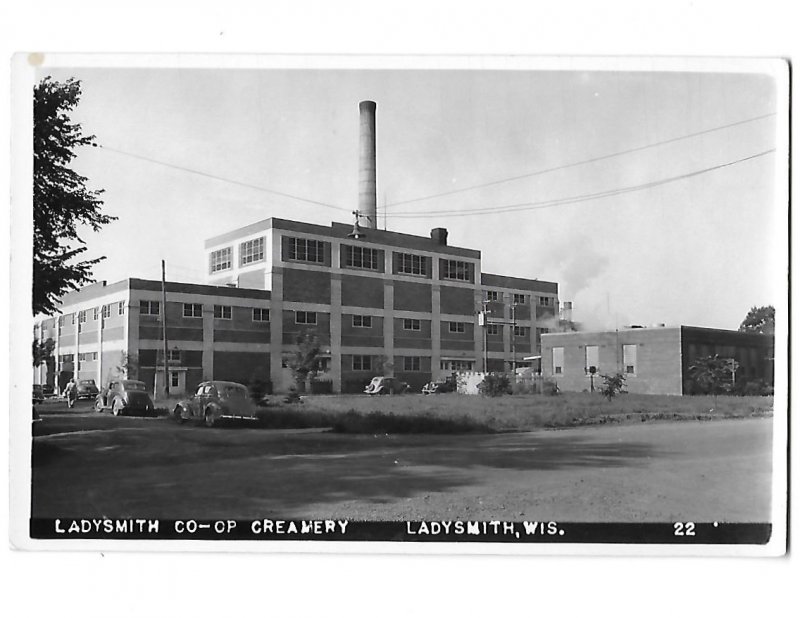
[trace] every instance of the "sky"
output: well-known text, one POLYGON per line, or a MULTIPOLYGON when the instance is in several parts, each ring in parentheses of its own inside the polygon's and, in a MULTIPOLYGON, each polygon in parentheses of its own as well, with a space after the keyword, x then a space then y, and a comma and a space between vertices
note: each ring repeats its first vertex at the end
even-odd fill
POLYGON ((166 259, 168 280, 204 282, 206 274, 203 239, 271 216, 327 225, 332 221, 350 223, 357 204, 358 102, 367 99, 377 101, 377 170, 379 227, 426 236, 433 227, 447 227, 450 244, 481 250, 484 272, 558 282, 560 300, 574 302, 574 318, 588 328, 613 328, 633 324, 679 324, 736 329, 752 305, 776 304, 785 291, 785 271, 776 234, 787 211, 776 195, 777 152, 762 154, 776 147, 778 102, 774 77, 767 73, 589 70, 430 70, 65 68, 40 71, 62 81, 72 76, 82 81, 83 96, 74 116, 103 148, 82 148, 74 166, 94 188, 103 188, 104 211, 119 218, 98 232, 83 230, 89 257, 106 256, 94 271, 95 278, 111 282, 130 277, 160 279, 160 259, 166 259), (569 203, 569 199, 688 175, 682 179, 639 190, 569 203), (298 196, 327 206, 291 199, 274 192, 298 196), (696 172, 759 155, 703 174, 696 172), (235 181, 225 182, 187 169, 235 181))

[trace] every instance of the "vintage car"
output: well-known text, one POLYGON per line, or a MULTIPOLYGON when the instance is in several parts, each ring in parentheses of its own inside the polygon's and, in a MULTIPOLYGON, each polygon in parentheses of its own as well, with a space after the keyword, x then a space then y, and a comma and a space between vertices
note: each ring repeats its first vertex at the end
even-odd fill
POLYGON ((77 399, 96 399, 99 393, 98 387, 93 379, 80 379, 77 384, 77 399))
POLYGON ((110 409, 115 416, 135 412, 146 414, 154 414, 154 404, 147 391, 147 387, 144 382, 133 380, 116 380, 110 382, 107 388, 97 395, 94 408, 99 412, 110 409))
POLYGON ((405 383, 394 377, 387 377, 374 377, 364 391, 364 393, 371 395, 402 394, 410 387, 405 383))
POLYGON ((423 386, 422 391, 423 394, 437 394, 454 392, 456 389, 456 384, 454 380, 447 379, 443 380, 433 381, 428 383, 423 386))
POLYGON ((213 427, 222 419, 228 419, 232 418, 256 420, 257 407, 250 397, 246 386, 238 383, 226 381, 211 381, 201 383, 192 397, 179 401, 173 411, 173 417, 177 422, 182 423, 188 420, 202 420, 206 426, 213 427))

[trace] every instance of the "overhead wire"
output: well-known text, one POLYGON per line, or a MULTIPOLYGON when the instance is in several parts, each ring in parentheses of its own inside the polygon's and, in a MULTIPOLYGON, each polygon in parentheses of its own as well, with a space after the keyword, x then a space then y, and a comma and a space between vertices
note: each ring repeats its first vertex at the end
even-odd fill
POLYGON ((773 148, 749 156, 710 167, 675 176, 626 187, 622 187, 599 192, 541 201, 520 203, 472 209, 462 209, 420 213, 386 213, 385 216, 392 218, 428 218, 439 217, 443 215, 455 214, 463 216, 491 214, 548 208, 615 196, 660 186, 694 177, 738 164, 770 154, 777 149, 773 148))
POLYGON ((685 140, 764 119, 776 115, 776 112, 770 113, 715 127, 652 143, 607 154, 514 176, 491 181, 409 199, 387 203, 386 207, 398 206, 457 194, 541 175, 552 172, 597 162, 685 140))

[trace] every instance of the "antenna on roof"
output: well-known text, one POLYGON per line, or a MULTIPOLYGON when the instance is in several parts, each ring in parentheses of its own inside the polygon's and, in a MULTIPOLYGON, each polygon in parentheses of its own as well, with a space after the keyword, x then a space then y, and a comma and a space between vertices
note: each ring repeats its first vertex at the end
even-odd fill
POLYGON ((366 236, 366 234, 359 225, 359 218, 363 218, 370 222, 371 222, 371 218, 369 215, 361 213, 358 209, 352 212, 355 218, 352 232, 347 235, 348 238, 358 239, 366 236))

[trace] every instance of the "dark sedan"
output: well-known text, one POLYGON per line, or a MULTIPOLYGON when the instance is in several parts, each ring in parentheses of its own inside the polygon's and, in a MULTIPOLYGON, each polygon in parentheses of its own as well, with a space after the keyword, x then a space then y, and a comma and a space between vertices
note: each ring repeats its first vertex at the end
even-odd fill
POLYGON ((154 413, 154 405, 148 393, 144 382, 133 380, 117 380, 109 383, 108 387, 96 397, 95 409, 99 412, 109 408, 115 416, 135 412, 149 415, 154 413))
POLYGON ((89 400, 94 399, 99 395, 99 391, 94 379, 80 379, 77 384, 77 399, 87 399, 89 400))
POLYGON ((192 397, 179 401, 173 411, 173 418, 177 421, 182 423, 188 420, 203 420, 206 426, 212 427, 222 419, 232 418, 243 419, 256 419, 257 408, 249 396, 247 387, 239 383, 224 381, 212 381, 201 383, 192 397))

